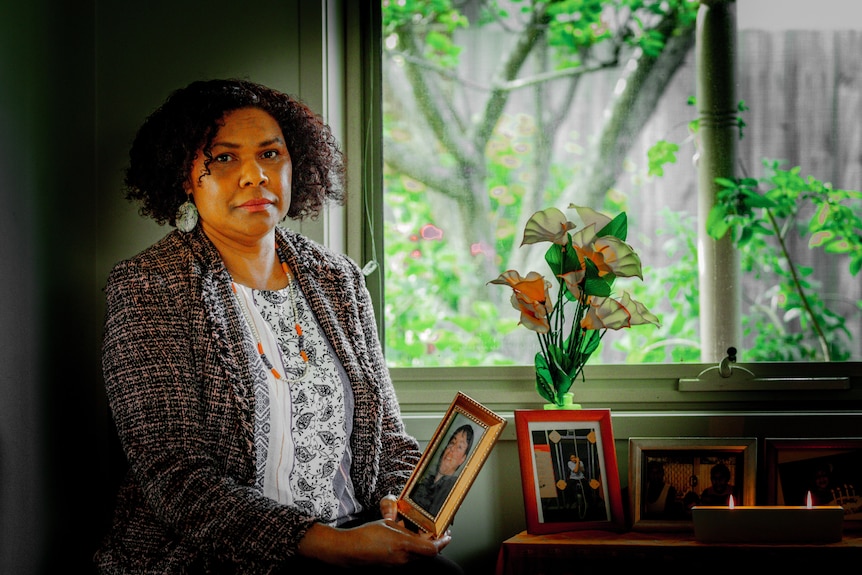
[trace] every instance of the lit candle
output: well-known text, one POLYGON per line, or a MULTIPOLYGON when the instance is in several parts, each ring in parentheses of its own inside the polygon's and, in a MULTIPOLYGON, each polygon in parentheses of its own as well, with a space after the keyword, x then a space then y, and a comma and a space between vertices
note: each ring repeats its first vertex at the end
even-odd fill
POLYGON ((734 509, 735 505, 734 504, 734 499, 732 494, 730 494, 729 497, 729 502, 728 506, 730 509, 734 509))
POLYGON ((809 491, 808 490, 807 497, 807 507, 808 509, 812 509, 813 508, 813 504, 811 492, 809 491))

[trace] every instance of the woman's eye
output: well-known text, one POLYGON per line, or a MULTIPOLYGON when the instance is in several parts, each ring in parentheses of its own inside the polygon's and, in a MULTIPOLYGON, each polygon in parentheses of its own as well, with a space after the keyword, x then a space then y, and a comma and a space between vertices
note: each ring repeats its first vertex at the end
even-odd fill
POLYGON ((277 158, 279 154, 278 151, 274 150, 268 150, 268 151, 263 152, 262 157, 266 159, 273 159, 277 158))
POLYGON ((220 163, 224 163, 230 161, 230 155, 228 154, 221 154, 214 157, 214 161, 220 163))

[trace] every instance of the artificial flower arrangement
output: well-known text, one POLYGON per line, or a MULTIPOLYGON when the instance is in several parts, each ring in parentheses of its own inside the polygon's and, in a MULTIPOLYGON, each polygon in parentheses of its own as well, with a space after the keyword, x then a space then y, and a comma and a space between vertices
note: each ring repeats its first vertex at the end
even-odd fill
POLYGON ((619 299, 611 298, 614 280, 618 277, 637 277, 643 280, 640 258, 625 241, 627 233, 627 217, 624 211, 612 219, 589 208, 571 205, 569 209, 575 209, 584 223, 583 229, 570 233, 576 227, 560 209, 550 208, 536 212, 527 221, 521 246, 547 241, 552 243, 545 254, 545 259, 558 283, 556 298, 551 297, 552 283, 533 270, 523 277, 516 270, 508 270, 490 283, 510 286, 513 291, 511 301, 514 308, 520 311, 520 324, 537 333, 541 350, 535 355, 536 385, 539 395, 552 404, 563 406, 573 382, 579 375, 583 378, 582 370, 608 329, 617 330, 635 325, 650 323, 660 327, 659 319, 624 290, 619 299), (567 320, 566 311, 573 308, 573 314, 567 320))

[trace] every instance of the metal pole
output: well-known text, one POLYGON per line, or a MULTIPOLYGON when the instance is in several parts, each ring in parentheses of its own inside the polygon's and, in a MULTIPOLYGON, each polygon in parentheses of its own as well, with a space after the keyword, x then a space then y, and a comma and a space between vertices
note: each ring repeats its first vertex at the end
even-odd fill
POLYGON ((735 178, 738 139, 736 83, 736 0, 702 0, 697 17, 696 48, 697 90, 696 95, 699 118, 698 183, 698 240, 701 358, 705 362, 721 361, 731 346, 741 349, 742 328, 741 323, 740 269, 738 253, 729 235, 716 242, 706 231, 707 217, 714 203, 719 187, 715 182, 716 177, 735 178))

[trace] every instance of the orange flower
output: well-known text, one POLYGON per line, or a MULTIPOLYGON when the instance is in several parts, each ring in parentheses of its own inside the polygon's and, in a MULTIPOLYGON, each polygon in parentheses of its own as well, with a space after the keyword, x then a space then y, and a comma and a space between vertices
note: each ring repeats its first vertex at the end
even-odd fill
POLYGON ((631 326, 630 321, 631 315, 621 303, 611 298, 599 297, 595 296, 590 299, 590 306, 580 325, 585 329, 593 330, 606 329, 618 329, 631 326))
POLYGON ((593 225, 595 233, 599 231, 607 225, 612 219, 590 208, 576 205, 570 204, 567 209, 575 209, 583 222, 585 228, 593 225))
POLYGON ((631 246, 618 238, 611 236, 595 237, 595 224, 591 224, 572 236, 573 246, 578 253, 581 260, 589 259, 596 265, 600 276, 604 276, 611 272, 618 277, 638 277, 642 279, 642 271, 641 260, 631 246))
POLYGON ((563 279, 570 293, 578 300, 581 296, 581 291, 580 284, 584 279, 586 272, 583 266, 580 270, 565 273, 557 276, 563 279))
POLYGON ((630 245, 613 236, 605 236, 596 239, 593 245, 597 252, 602 254, 603 261, 617 277, 638 277, 643 280, 642 273, 641 261, 630 245))
POLYGON ((581 323, 582 327, 586 329, 619 329, 649 323, 660 327, 660 323, 657 317, 648 310, 645 305, 631 298, 628 292, 624 291, 620 301, 610 298, 592 297, 590 301, 590 308, 581 323))
POLYGON ((528 329, 535 332, 545 334, 550 331, 550 324, 548 319, 548 315, 552 309, 552 302, 548 299, 542 302, 529 299, 519 292, 513 292, 511 300, 513 307, 521 312, 519 323, 528 329))
POLYGON ((549 208, 536 212, 532 215, 525 225, 525 230, 523 239, 521 245, 532 244, 545 241, 565 246, 568 240, 568 231, 574 228, 576 225, 569 221, 563 212, 556 208, 549 208))
POLYGON ((553 310, 553 305, 549 293, 551 284, 536 272, 530 272, 524 279, 516 270, 508 270, 497 278, 488 283, 508 285, 514 290, 511 301, 513 307, 521 312, 520 323, 526 328, 539 333, 548 333, 550 326, 547 317, 553 310))
POLYGON ((624 291, 620 303, 628 310, 631 315, 630 325, 640 325, 649 323, 661 328, 661 323, 657 316, 650 312, 644 304, 633 299, 627 291, 624 291))
MULTIPOLYGON (((592 241, 581 243, 582 236, 576 233, 573 237, 573 246, 578 255, 582 266, 587 259, 591 260, 599 272, 599 276, 604 276, 613 271, 609 264, 605 260, 605 256, 601 251, 597 251, 592 241)), ((591 234, 591 227, 581 231, 586 233, 586 235, 590 235, 594 238, 594 234, 591 234)))

